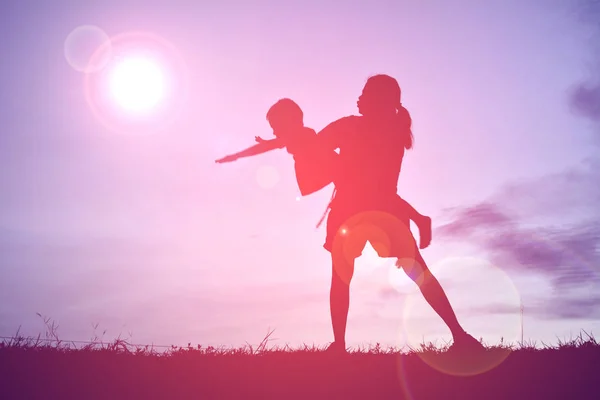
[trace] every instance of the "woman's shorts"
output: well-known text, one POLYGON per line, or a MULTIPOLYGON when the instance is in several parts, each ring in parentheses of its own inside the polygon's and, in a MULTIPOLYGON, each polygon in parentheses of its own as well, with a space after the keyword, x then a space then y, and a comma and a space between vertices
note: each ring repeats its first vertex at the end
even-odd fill
POLYGON ((361 255, 368 240, 380 257, 408 258, 415 259, 417 248, 416 242, 410 230, 409 220, 404 202, 398 195, 385 202, 381 202, 375 207, 362 207, 358 209, 350 205, 338 204, 333 204, 327 219, 327 235, 324 248, 333 254, 342 255, 349 261, 353 260, 361 255))

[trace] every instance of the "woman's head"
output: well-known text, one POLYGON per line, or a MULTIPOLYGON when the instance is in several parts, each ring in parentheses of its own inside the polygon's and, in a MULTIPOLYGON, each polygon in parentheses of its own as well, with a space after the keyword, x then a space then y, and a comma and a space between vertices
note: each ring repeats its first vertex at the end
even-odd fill
POLYGON ((401 106, 401 92, 400 87, 396 79, 388 75, 381 74, 372 76, 368 79, 358 100, 357 104, 360 115, 378 115, 396 113, 401 106))
POLYGON ((403 106, 401 102, 401 89, 396 79, 388 75, 383 74, 379 74, 370 77, 367 81, 359 98, 357 104, 359 113, 364 116, 373 117, 382 117, 395 116, 395 119, 401 133, 405 138, 404 148, 408 149, 412 148, 413 141, 413 137, 411 129, 412 121, 409 113, 403 106))

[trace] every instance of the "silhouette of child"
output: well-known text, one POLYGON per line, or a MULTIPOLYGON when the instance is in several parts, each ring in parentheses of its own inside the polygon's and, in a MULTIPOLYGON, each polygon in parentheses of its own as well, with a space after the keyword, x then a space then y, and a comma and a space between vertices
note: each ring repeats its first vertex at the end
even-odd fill
MULTIPOLYGON (((293 100, 285 98, 275 103, 269 110, 266 117, 273 131, 274 139, 264 139, 258 136, 255 137, 256 144, 246 149, 219 159, 214 162, 219 163, 233 162, 241 158, 253 156, 277 149, 285 148, 294 158, 294 165, 297 183, 303 197, 315 192, 336 181, 338 153, 318 145, 318 134, 312 129, 304 126, 303 111, 293 100)), ((419 245, 421 249, 428 247, 431 241, 431 218, 421 214, 407 202, 397 195, 398 204, 394 206, 400 212, 408 213, 408 218, 416 224, 420 236, 419 245)), ((325 216, 324 214, 317 226, 321 224, 325 216)))
POLYGON ((304 126, 302 109, 291 99, 281 99, 268 110, 267 119, 273 131, 274 139, 266 140, 256 136, 257 144, 234 154, 216 160, 217 163, 231 162, 240 158, 252 156, 280 148, 286 148, 288 152, 293 155, 295 163, 295 169, 297 181, 300 191, 303 196, 316 192, 333 182, 337 157, 336 151, 323 151, 316 145, 317 133, 312 129, 304 126))

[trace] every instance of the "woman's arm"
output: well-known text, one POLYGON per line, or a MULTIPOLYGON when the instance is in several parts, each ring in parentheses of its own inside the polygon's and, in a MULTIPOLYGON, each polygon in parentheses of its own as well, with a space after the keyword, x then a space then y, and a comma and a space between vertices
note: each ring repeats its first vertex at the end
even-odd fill
POLYGON ((317 134, 317 145, 327 150, 336 150, 340 147, 348 133, 355 130, 357 121, 361 117, 355 116, 348 116, 339 119, 329 124, 317 134))

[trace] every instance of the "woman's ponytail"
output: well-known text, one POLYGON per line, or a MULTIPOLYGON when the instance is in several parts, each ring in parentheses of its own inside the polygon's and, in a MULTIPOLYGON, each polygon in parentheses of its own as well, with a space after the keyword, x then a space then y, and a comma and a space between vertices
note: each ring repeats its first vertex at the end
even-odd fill
POLYGON ((404 148, 408 150, 412 148, 414 139, 412 131, 412 119, 409 112, 405 107, 400 104, 397 109, 397 117, 398 124, 400 128, 400 132, 404 137, 404 148))

